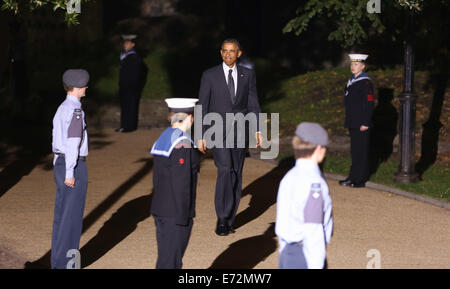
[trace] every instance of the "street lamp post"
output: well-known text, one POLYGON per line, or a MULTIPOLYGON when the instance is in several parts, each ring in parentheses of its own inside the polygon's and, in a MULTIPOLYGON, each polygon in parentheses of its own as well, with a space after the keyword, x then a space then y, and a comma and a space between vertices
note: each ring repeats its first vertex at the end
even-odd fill
POLYGON ((419 180, 418 175, 415 171, 415 132, 416 110, 416 104, 417 96, 414 92, 414 61, 415 39, 415 30, 414 26, 415 18, 415 12, 410 9, 408 17, 408 24, 405 49, 404 83, 403 93, 399 96, 400 104, 400 163, 397 171, 394 177, 394 182, 405 183, 413 183, 419 180))

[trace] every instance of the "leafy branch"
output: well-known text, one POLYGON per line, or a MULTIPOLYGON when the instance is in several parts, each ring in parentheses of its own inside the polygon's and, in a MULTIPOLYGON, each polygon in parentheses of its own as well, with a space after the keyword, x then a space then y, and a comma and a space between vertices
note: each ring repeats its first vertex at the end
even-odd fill
MULTIPOLYGON (((283 33, 288 33, 293 32, 298 36, 307 30, 312 19, 316 17, 325 17, 335 19, 336 27, 328 36, 329 41, 339 41, 343 47, 350 47, 360 43, 368 38, 368 31, 373 31, 379 34, 383 33, 386 28, 380 18, 379 14, 375 13, 368 13, 369 0, 310 0, 304 5, 299 7, 296 11, 297 16, 289 21, 283 29, 283 33)), ((412 9, 418 12, 423 9, 424 0, 396 0, 392 2, 383 2, 383 6, 388 5, 400 8, 412 9)))
MULTIPOLYGON (((54 11, 61 10, 65 11, 64 20, 68 26, 77 25, 79 24, 79 13, 78 13, 72 9, 67 9, 68 5, 73 4, 73 1, 67 0, 31 0, 27 1, 11 0, 1 0, 1 10, 7 11, 11 11, 15 15, 19 15, 23 10, 27 9, 32 12, 37 9, 41 9, 45 7, 51 7, 54 11)), ((88 2, 92 0, 80 0, 80 4, 88 2)))

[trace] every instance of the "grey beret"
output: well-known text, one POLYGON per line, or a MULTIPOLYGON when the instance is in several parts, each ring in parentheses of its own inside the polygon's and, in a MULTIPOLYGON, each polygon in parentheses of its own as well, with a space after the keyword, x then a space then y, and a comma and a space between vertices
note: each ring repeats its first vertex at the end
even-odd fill
POLYGON ((328 134, 327 132, 320 124, 311 122, 302 122, 297 126, 296 130, 295 135, 301 139, 302 141, 311 143, 317 145, 323 146, 327 146, 329 142, 328 138, 328 134))
POLYGON ((63 77, 63 83, 70 86, 79 88, 87 86, 87 85, 89 81, 89 74, 86 70, 82 69, 69 69, 64 72, 63 77))

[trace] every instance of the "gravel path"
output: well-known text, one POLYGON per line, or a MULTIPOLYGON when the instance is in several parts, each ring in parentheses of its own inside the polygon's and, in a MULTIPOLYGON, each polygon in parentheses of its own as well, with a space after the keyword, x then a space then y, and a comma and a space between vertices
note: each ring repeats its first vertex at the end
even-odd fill
MULTIPOLYGON (((127 134, 116 134, 112 129, 90 132, 91 149, 87 162, 89 173, 89 181, 81 248, 82 268, 154 268, 156 260, 156 245, 154 221, 149 214, 152 185, 152 163, 148 150, 162 130, 141 130, 127 134)), ((351 189, 341 187, 330 177, 329 181, 335 225, 333 238, 328 248, 328 268, 366 268, 368 263, 386 268, 450 268, 450 211, 442 208, 386 192, 369 188, 351 189)), ((237 232, 223 238, 214 234, 216 220, 213 202, 216 172, 212 159, 206 158, 202 163, 197 201, 197 212, 189 245, 183 260, 185 268, 277 268, 278 257, 277 242, 274 232, 276 209, 275 203, 278 183, 289 167, 287 164, 278 164, 247 158, 245 163, 243 185, 244 190, 236 222, 237 232)), ((45 163, 38 165, 0 198, 0 268, 23 268, 26 261, 31 262, 30 267, 48 266, 55 189, 50 155, 45 163)))

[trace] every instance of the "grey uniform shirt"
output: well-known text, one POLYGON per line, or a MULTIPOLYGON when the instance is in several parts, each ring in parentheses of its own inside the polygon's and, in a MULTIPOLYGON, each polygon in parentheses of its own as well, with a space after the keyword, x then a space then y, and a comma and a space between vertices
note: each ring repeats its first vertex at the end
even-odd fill
POLYGON ((332 205, 327 183, 323 178, 318 165, 314 161, 303 159, 297 159, 295 167, 293 168, 285 175, 280 183, 277 199, 277 211, 275 231, 278 238, 281 252, 288 243, 303 242, 303 250, 307 264, 309 269, 313 268, 322 269, 326 258, 326 244, 330 242, 333 227, 332 212, 332 205))
MULTIPOLYGON (((66 100, 59 106, 53 119, 52 142, 52 151, 56 154, 64 154, 65 156, 66 171, 65 178, 73 178, 74 172, 79 156, 88 156, 88 137, 86 129, 85 115, 81 107, 81 103, 78 98, 67 94, 66 100)), ((55 163, 58 156, 55 154, 54 163, 55 163)))

